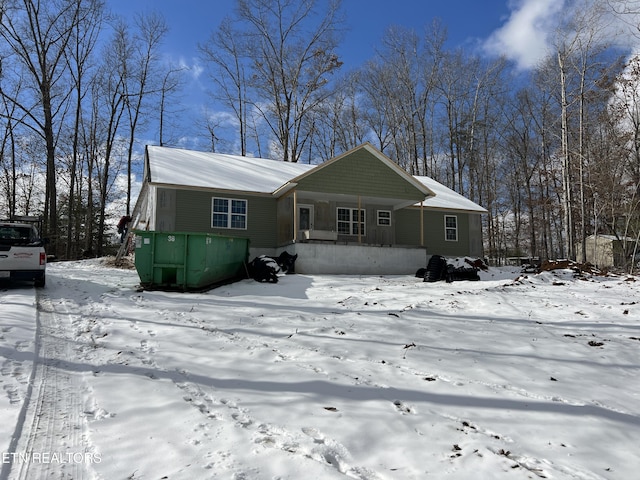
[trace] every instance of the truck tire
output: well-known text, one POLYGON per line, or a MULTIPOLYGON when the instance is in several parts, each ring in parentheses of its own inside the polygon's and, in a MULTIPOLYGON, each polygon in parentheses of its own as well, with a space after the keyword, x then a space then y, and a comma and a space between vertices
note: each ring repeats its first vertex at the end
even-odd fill
POLYGON ((424 282, 436 282, 444 279, 446 273, 447 263, 445 258, 441 256, 437 255, 432 255, 427 265, 426 272, 424 276, 424 282))

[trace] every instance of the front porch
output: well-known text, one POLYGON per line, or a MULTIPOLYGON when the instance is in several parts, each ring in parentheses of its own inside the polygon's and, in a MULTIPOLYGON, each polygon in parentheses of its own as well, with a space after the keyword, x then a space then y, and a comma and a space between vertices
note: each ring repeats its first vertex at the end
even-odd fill
POLYGON ((418 268, 425 267, 427 263, 427 254, 424 244, 423 223, 420 219, 414 224, 402 226, 396 221, 396 212, 406 206, 421 202, 424 197, 409 199, 316 192, 300 191, 294 189, 278 201, 278 246, 272 254, 276 256, 285 251, 293 255, 297 254, 296 272, 306 274, 396 275, 414 274, 418 268), (416 244, 398 244, 397 232, 398 228, 407 228, 413 231, 417 240, 416 244))
POLYGON ((276 256, 285 250, 293 255, 297 254, 296 273, 307 274, 340 274, 363 275, 413 275, 418 269, 427 265, 427 253, 425 247, 409 247, 362 245, 349 243, 343 244, 332 242, 310 242, 308 243, 293 243, 277 248, 276 256))

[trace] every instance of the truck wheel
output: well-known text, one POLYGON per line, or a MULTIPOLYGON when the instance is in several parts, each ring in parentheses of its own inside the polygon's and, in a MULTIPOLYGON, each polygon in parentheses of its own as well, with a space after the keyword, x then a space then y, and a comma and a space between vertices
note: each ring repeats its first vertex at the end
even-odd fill
POLYGON ((46 279, 46 278, 45 274, 42 274, 42 276, 38 278, 34 281, 34 286, 37 288, 41 288, 45 287, 46 279))
POLYGON ((437 255, 433 255, 430 259, 426 268, 426 272, 424 276, 424 282, 436 282, 441 280, 445 278, 447 263, 445 258, 441 256, 437 255))

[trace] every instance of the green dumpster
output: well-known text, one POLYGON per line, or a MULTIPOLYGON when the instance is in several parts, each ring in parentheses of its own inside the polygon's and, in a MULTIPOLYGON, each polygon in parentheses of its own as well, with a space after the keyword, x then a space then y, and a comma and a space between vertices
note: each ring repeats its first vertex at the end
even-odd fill
POLYGON ((210 233, 184 232, 134 231, 135 237, 135 265, 143 288, 153 289, 190 290, 202 289, 244 275, 244 266, 249 254, 249 239, 215 235, 210 233))

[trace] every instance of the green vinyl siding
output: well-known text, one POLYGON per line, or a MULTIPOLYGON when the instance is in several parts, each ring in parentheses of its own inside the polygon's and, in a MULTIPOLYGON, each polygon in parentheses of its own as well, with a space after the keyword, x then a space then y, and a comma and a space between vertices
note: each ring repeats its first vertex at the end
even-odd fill
POLYGON ((297 191, 303 191, 366 196, 385 198, 406 199, 419 201, 424 199, 424 194, 397 171, 366 150, 361 149, 319 168, 298 181, 297 191))
POLYGON ((175 231, 176 207, 176 190, 167 188, 159 188, 156 190, 155 209, 155 230, 160 231, 175 231))
POLYGON ((186 232, 204 232, 244 238, 250 238, 250 247, 274 248, 277 244, 276 213, 276 200, 272 198, 252 195, 221 193, 193 190, 176 190, 176 211, 180 212, 175 221, 175 231, 186 232), (247 200, 247 229, 237 229, 212 228, 212 197, 221 198, 247 200))
MULTIPOLYGON (((424 245, 428 253, 446 256, 460 256, 471 255, 470 246, 470 235, 469 214, 461 212, 448 212, 424 209, 424 245), (447 241, 445 237, 445 223, 444 216, 457 216, 458 241, 447 241)), ((400 245, 420 245, 420 208, 404 208, 395 212, 396 242, 400 245)))
POLYGON ((415 209, 405 208, 395 212, 395 227, 396 243, 400 245, 420 245, 420 223, 419 210, 415 209))

